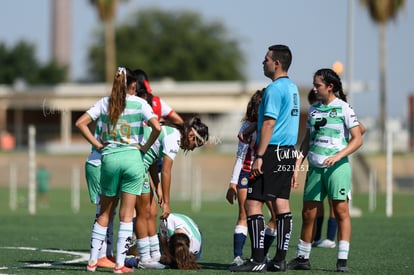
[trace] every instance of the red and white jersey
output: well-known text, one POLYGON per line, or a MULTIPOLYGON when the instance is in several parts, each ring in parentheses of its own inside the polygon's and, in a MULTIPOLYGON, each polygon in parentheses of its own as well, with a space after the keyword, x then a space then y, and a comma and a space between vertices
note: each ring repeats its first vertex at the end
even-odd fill
POLYGON ((155 114, 157 115, 159 121, 161 118, 166 119, 170 116, 173 111, 173 109, 168 105, 159 97, 154 95, 152 98, 152 108, 155 114))
POLYGON ((239 141, 238 144, 238 148, 236 156, 236 160, 234 164, 233 171, 231 176, 230 183, 237 184, 239 179, 240 171, 242 170, 246 172, 250 172, 253 164, 256 150, 256 142, 257 132, 255 131, 252 133, 248 140, 242 140, 241 135, 245 129, 249 127, 253 123, 248 121, 244 121, 239 131, 238 136, 239 141))

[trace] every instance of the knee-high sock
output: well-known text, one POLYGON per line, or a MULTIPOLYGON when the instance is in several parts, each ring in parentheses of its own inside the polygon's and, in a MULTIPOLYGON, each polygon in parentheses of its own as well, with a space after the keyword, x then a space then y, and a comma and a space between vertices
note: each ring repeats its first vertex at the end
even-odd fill
POLYGON ((264 254, 264 216, 262 215, 252 215, 247 218, 247 222, 249 234, 251 242, 251 249, 252 259, 256 262, 262 263, 264 260, 265 255, 264 254))
POLYGON ((338 246, 338 259, 348 259, 349 250, 350 246, 350 243, 348 241, 340 240, 339 239, 338 246))
POLYGON ((337 229, 337 222, 335 218, 331 217, 328 219, 327 234, 327 239, 332 240, 330 241, 335 241, 335 237, 337 229))
POLYGON ((150 251, 151 259, 157 261, 159 261, 161 257, 159 242, 158 236, 156 235, 149 237, 150 247, 150 251))
POLYGON ((131 222, 126 223, 124 222, 120 222, 120 226, 119 228, 117 244, 116 261, 117 266, 124 266, 124 264, 127 252, 129 248, 132 237, 133 227, 133 223, 131 222))
POLYGON ((296 253, 296 257, 301 257, 305 259, 309 259, 312 247, 312 244, 310 243, 304 242, 304 241, 300 239, 298 244, 296 253))
POLYGON ((240 256, 241 258, 243 253, 243 249, 247 236, 247 234, 248 230, 246 226, 238 225, 236 225, 233 237, 233 241, 234 257, 240 256))
POLYGON ((90 261, 96 262, 97 260, 102 247, 103 242, 104 244, 107 228, 108 227, 104 227, 95 222, 93 226, 91 240, 91 246, 89 262, 90 261))
POLYGON ((145 237, 143 238, 137 239, 137 245, 140 257, 140 261, 144 262, 149 261, 151 260, 150 249, 150 242, 149 237, 145 237))
POLYGON ((277 249, 275 257, 275 261, 279 262, 283 260, 285 260, 289 245, 289 243, 292 231, 292 215, 289 211, 289 213, 280 214, 276 216, 277 232, 278 232, 277 237, 277 249))
MULTIPOLYGON (((98 257, 99 258, 107 257, 106 256, 107 246, 106 237, 105 240, 102 244, 98 257)), ((109 231, 109 227, 108 230, 106 231, 109 231)))
POLYGON ((264 252, 265 256, 267 255, 271 246, 275 239, 277 234, 277 230, 275 229, 269 228, 271 227, 266 226, 265 230, 264 245, 264 252))

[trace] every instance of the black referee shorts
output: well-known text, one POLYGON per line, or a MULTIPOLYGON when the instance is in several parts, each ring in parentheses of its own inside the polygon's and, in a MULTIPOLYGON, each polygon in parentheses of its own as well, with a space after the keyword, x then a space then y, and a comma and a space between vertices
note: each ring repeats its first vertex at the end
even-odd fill
POLYGON ((285 146, 269 145, 263 157, 262 168, 263 174, 253 179, 249 179, 248 188, 247 199, 252 200, 256 200, 264 202, 277 199, 275 198, 289 199, 291 190, 291 181, 295 167, 295 163, 298 155, 298 153, 293 146, 285 146))

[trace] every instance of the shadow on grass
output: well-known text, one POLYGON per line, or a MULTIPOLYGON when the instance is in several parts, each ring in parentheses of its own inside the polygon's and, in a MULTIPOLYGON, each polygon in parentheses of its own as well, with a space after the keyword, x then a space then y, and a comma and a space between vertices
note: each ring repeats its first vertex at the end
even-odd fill
POLYGON ((209 263, 204 262, 200 263, 203 269, 210 270, 225 270, 227 271, 230 265, 228 264, 213 263, 209 263))
MULTIPOLYGON (((86 271, 85 267, 85 263, 66 263, 54 261, 25 261, 21 263, 27 264, 30 266, 23 266, 9 268, 12 270, 13 269, 30 270, 37 273, 38 272, 47 271, 51 272, 56 271, 62 271, 66 272, 75 271, 77 272, 82 271, 86 271), (29 265, 33 265, 35 266, 31 266, 29 265)), ((112 269, 107 269, 112 272, 112 269)), ((100 269, 103 270, 105 269, 100 269)))

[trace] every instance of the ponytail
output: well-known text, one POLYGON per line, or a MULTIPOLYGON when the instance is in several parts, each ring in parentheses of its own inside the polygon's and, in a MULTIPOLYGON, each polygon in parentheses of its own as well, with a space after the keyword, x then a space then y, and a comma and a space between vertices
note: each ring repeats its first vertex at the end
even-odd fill
POLYGON ((123 67, 119 67, 114 77, 113 85, 111 94, 109 102, 108 111, 109 118, 114 130, 116 129, 116 125, 120 115, 124 110, 126 106, 126 99, 127 89, 131 83, 136 81, 134 76, 132 72, 127 68, 123 67))

